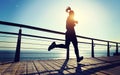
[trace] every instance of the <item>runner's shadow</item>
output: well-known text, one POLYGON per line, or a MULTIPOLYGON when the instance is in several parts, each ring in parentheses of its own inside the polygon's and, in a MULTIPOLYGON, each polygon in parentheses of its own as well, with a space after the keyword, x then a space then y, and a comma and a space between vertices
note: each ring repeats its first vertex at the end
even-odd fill
POLYGON ((75 75, 84 75, 82 71, 81 67, 85 65, 77 63, 76 71, 75 75))
POLYGON ((67 67, 68 59, 66 59, 60 69, 58 73, 61 75, 64 75, 63 71, 65 70, 65 67, 67 67))
MULTIPOLYGON (((68 59, 66 59, 60 69, 58 73, 58 75, 64 75, 64 72, 62 71, 67 70, 70 68, 67 67, 68 59)), ((74 68, 76 68, 75 71, 76 69, 75 75, 84 75, 82 71, 81 67, 85 65, 77 63, 77 67, 74 68)), ((69 74, 68 73, 68 75, 69 75, 69 74)))

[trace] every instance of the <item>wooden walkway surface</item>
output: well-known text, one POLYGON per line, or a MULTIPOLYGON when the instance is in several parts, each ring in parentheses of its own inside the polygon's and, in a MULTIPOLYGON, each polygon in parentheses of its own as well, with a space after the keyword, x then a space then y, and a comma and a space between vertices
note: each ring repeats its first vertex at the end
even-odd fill
POLYGON ((79 63, 76 63, 76 59, 71 59, 68 61, 63 59, 51 60, 39 60, 27 61, 15 62, 17 63, 12 62, 4 63, 0 63, 0 75, 120 75, 120 56, 115 56, 111 57, 107 57, 91 58, 84 58, 84 60, 79 63))

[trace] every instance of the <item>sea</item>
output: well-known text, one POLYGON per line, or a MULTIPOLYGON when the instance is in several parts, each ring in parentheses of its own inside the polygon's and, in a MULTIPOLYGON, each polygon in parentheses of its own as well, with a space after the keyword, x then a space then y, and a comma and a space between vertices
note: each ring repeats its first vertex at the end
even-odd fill
MULTIPOLYGON (((44 60, 59 59, 65 59, 66 57, 66 51, 56 51, 58 50, 54 51, 50 51, 44 50, 38 51, 40 50, 36 51, 38 50, 33 51, 35 50, 21 50, 20 55, 20 61, 31 60, 44 60)), ((0 62, 14 61, 15 54, 15 50, 0 50, 0 62)), ((95 57, 98 57, 107 56, 107 51, 96 51, 95 53, 95 57)), ((83 52, 81 50, 80 55, 86 57, 87 58, 91 57, 91 51, 83 52)), ((70 54, 70 58, 75 58, 76 57, 74 51, 71 51, 70 54)), ((110 53, 111 57, 112 56, 114 52, 115 51, 111 52, 110 53)))

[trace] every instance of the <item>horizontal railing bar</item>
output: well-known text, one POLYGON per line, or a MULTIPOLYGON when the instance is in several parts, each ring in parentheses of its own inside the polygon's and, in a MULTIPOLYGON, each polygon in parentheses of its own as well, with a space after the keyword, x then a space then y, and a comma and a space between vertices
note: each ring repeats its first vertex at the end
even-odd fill
POLYGON ((49 40, 44 39, 44 40, 39 38, 37 39, 34 38, 33 40, 32 37, 28 38, 24 38, 27 36, 23 36, 25 37, 22 37, 22 39, 29 40, 41 41, 43 41, 52 42, 49 40))
POLYGON ((14 36, 0 36, 1 37, 6 37, 9 38, 7 37, 12 38, 18 38, 14 36))
POLYGON ((42 31, 50 32, 60 34, 64 34, 66 33, 56 31, 45 29, 32 26, 20 24, 10 22, 0 21, 0 24, 11 26, 19 27, 32 29, 42 31))
POLYGON ((79 42, 78 40, 78 43, 88 44, 92 44, 91 43, 87 42, 79 42))
POLYGON ((87 39, 99 41, 105 42, 116 43, 120 44, 119 42, 117 42, 105 40, 98 39, 87 37, 76 35, 77 37, 87 39))
POLYGON ((50 39, 55 40, 64 41, 66 40, 61 39, 53 38, 40 36, 33 35, 25 34, 21 34, 24 36, 34 37, 39 38, 50 39))
MULTIPOLYGON (((60 39, 47 37, 40 36, 27 34, 22 34, 22 36, 33 37, 46 39, 48 39, 52 40, 50 39, 54 40, 65 41, 64 39, 60 39)), ((0 33, 5 34, 19 35, 17 34, 19 33, 9 32, 0 31, 0 33)), ((106 44, 102 44, 94 43, 94 45, 99 45, 108 46, 106 44)), ((90 44, 92 43, 86 42, 79 42, 78 40, 78 43, 90 44)), ((114 46, 115 47, 117 45, 111 45, 109 46, 114 46)), ((119 47, 120 47, 120 46, 119 45, 119 47)))
POLYGON ((0 42, 7 43, 15 43, 17 42, 5 41, 0 41, 0 42))
MULTIPOLYGON (((66 40, 60 39, 52 38, 40 36, 33 35, 25 34, 21 34, 24 36, 34 37, 41 38, 50 39, 57 40, 64 41, 66 40)), ((18 33, 10 32, 8 32, 0 31, 1 34, 7 34, 18 35, 18 33)))
MULTIPOLYGON (((42 31, 54 33, 59 34, 65 35, 65 33, 63 32, 55 31, 42 28, 32 26, 21 24, 14 23, 10 22, 0 21, 0 24, 11 26, 19 27, 32 29, 42 31)), ((82 36, 77 35, 77 37, 87 39, 100 41, 113 43, 117 43, 120 44, 119 42, 115 42, 106 40, 97 39, 88 37, 82 36)))
MULTIPOLYGON (((36 48, 30 47, 21 47, 21 49, 48 49, 46 48, 38 48, 34 47, 36 48)), ((12 47, 0 46, 0 50, 2 48, 15 48, 17 47, 12 47)))
MULTIPOLYGON (((23 44, 27 44, 38 45, 47 45, 49 44, 44 44, 36 43, 32 43, 20 42, 23 44)), ((5 41, 0 41, 0 42, 5 43, 15 43, 17 42, 5 41)))
POLYGON ((12 47, 0 46, 0 48, 15 48, 17 47, 12 47))
POLYGON ((18 35, 18 33, 10 32, 8 32, 0 31, 1 34, 7 34, 14 35, 18 35))
POLYGON ((35 43, 31 43, 21 42, 22 44, 26 44, 37 45, 47 45, 49 44, 45 44, 35 43))

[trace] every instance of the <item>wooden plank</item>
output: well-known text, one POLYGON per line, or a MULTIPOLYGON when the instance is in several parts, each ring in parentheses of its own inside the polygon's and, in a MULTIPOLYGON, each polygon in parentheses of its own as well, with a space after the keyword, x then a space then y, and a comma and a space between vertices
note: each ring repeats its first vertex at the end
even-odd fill
MULTIPOLYGON (((55 75, 53 74, 57 75, 55 74, 61 74, 59 75, 63 74, 63 70, 61 73, 61 70, 62 64, 60 64, 56 61, 60 61, 59 62, 64 60, 52 60, 48 62, 46 62, 46 63, 53 68, 54 72, 51 72, 51 74, 55 75)), ((64 72, 66 72, 66 74, 69 73, 69 72, 65 70, 64 72)))
POLYGON ((15 75, 23 75, 27 74, 26 71, 26 62, 24 61, 22 62, 20 62, 20 66, 19 66, 18 70, 17 70, 15 75))
POLYGON ((51 74, 53 70, 54 69, 45 62, 49 62, 50 61, 46 61, 42 62, 44 61, 39 62, 41 63, 48 73, 49 74, 51 74))
POLYGON ((16 63, 11 63, 13 64, 9 66, 3 73, 3 75, 15 75, 16 71, 17 71, 20 64, 19 62, 14 62, 16 63))
POLYGON ((49 73, 47 73, 45 68, 44 68, 40 62, 42 61, 34 61, 34 66, 35 64, 36 69, 40 75, 47 75, 49 73))
POLYGON ((50 62, 47 62, 48 64, 56 70, 59 70, 60 68, 61 67, 57 64, 56 63, 55 61, 57 60, 52 61, 54 60, 50 60, 50 62))
POLYGON ((60 65, 61 69, 60 67, 60 72, 64 74, 71 74, 72 73, 68 68, 68 64, 67 66, 68 62, 69 61, 67 61, 64 59, 65 60, 61 59, 63 60, 58 60, 56 61, 57 65, 60 65))
POLYGON ((47 62, 46 60, 47 66, 48 64, 51 68, 51 71, 53 71, 49 73, 53 74, 57 74, 60 68, 61 67, 59 67, 53 63, 55 63, 55 61, 51 61, 47 62))
POLYGON ((51 67, 52 62, 50 61, 46 61, 43 63, 46 63, 46 67, 49 69, 50 73, 51 74, 55 74, 59 72, 54 68, 55 66, 56 65, 52 66, 51 67))
POLYGON ((3 75, 3 73, 8 67, 12 65, 12 63, 7 63, 5 64, 1 63, 0 68, 0 75, 3 75))
POLYGON ((82 62, 77 62, 76 59, 70 59, 68 63, 68 68, 70 68, 70 70, 69 71, 74 74, 77 75, 81 74, 84 75, 86 75, 82 72, 81 63, 82 62))
POLYGON ((40 63, 42 66, 42 68, 43 66, 45 70, 47 75, 51 74, 50 73, 50 71, 46 63, 44 62, 46 61, 40 61, 40 63))
POLYGON ((29 74, 32 75, 39 75, 39 74, 36 69, 33 63, 33 61, 27 61, 27 68, 26 73, 29 75, 29 74))

